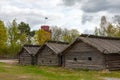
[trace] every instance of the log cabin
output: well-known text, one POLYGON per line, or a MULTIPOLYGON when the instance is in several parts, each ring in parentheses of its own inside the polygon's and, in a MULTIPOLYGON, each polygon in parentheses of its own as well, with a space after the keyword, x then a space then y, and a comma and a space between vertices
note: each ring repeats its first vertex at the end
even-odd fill
POLYGON ((36 55, 37 63, 36 61, 37 65, 48 66, 59 66, 61 63, 61 56, 59 56, 60 52, 62 52, 63 48, 64 50, 68 45, 68 43, 55 41, 49 41, 47 42, 42 46, 41 47, 36 55))
POLYGON ((116 37, 117 38, 113 37, 109 37, 97 36, 91 35, 83 34, 80 36, 74 41, 66 48, 63 51, 61 55, 62 55, 62 66, 66 68, 72 68, 76 69, 77 68, 82 69, 99 70, 105 70, 103 69, 112 70, 120 70, 120 38, 116 37))
POLYGON ((19 53, 19 64, 26 65, 35 65, 36 64, 36 60, 35 56, 38 51, 40 48, 40 46, 38 45, 24 45, 19 53))

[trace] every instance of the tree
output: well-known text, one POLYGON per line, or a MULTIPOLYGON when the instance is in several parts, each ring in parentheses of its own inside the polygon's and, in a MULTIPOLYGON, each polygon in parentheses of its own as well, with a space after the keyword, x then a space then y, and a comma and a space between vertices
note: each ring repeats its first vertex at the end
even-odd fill
POLYGON ((55 27, 57 26, 51 28, 52 32, 52 40, 59 41, 67 42, 71 42, 79 36, 79 32, 75 29, 69 30, 65 28, 63 29, 59 27, 55 27))
POLYGON ((56 26, 51 28, 52 34, 52 39, 53 41, 57 41, 61 40, 62 29, 56 26))
POLYGON ((70 32, 71 39, 70 42, 74 41, 79 35, 80 35, 78 30, 74 29, 71 29, 70 32))
POLYGON ((26 33, 28 36, 30 32, 30 29, 29 24, 28 24, 24 22, 20 22, 22 23, 18 24, 18 28, 20 31, 20 33, 26 33))
POLYGON ((116 27, 115 34, 116 37, 120 37, 120 27, 116 27))
POLYGON ((42 29, 41 29, 37 31, 36 32, 34 37, 35 39, 35 43, 41 45, 42 45, 47 41, 51 39, 51 33, 46 31, 42 29))
POLYGON ((25 41, 28 41, 24 43, 31 44, 31 37, 34 37, 32 36, 31 35, 30 28, 29 24, 28 24, 24 22, 20 22, 22 23, 18 24, 18 29, 20 30, 20 34, 25 36, 26 34, 27 40, 25 41))
POLYGON ((76 29, 72 29, 70 30, 64 29, 62 33, 63 41, 65 42, 69 42, 69 43, 73 41, 80 35, 78 31, 76 29))
POLYGON ((107 36, 114 37, 112 36, 119 37, 120 37, 120 16, 114 16, 113 21, 113 23, 107 22, 106 18, 104 15, 102 18, 101 16, 101 21, 100 28, 97 28, 96 26, 94 33, 94 34, 98 36, 98 35, 103 36, 107 36))
POLYGON ((27 43, 27 36, 25 32, 21 33, 23 34, 19 34, 20 36, 19 38, 20 42, 21 47, 22 46, 27 43))
POLYGON ((102 15, 101 20, 99 31, 99 35, 106 36, 107 36, 107 35, 106 31, 109 25, 110 25, 109 22, 108 23, 105 16, 103 16, 102 15))
POLYGON ((111 24, 109 24, 108 27, 104 28, 106 27, 102 27, 98 28, 96 26, 94 33, 94 34, 98 36, 98 35, 103 36, 112 36, 110 37, 115 36, 116 32, 117 29, 111 24))
POLYGON ((115 25, 114 26, 116 27, 116 31, 115 36, 116 36, 120 37, 120 15, 115 15, 113 18, 113 22, 115 25))
POLYGON ((4 22, 0 20, 0 54, 4 53, 6 46, 7 38, 6 29, 4 25, 4 22))
POLYGON ((97 37, 99 33, 99 30, 96 26, 95 29, 94 33, 97 37))
POLYGON ((116 29, 112 24, 108 24, 110 25, 106 28, 105 32, 107 35, 108 36, 113 37, 111 36, 115 36, 116 29))
POLYGON ((8 34, 8 44, 9 50, 9 54, 13 54, 13 55, 17 54, 21 46, 20 43, 20 39, 21 37, 20 32, 18 28, 18 25, 15 19, 14 21, 13 19, 12 24, 11 22, 8 26, 8 29, 7 34, 8 32, 7 36, 8 34))

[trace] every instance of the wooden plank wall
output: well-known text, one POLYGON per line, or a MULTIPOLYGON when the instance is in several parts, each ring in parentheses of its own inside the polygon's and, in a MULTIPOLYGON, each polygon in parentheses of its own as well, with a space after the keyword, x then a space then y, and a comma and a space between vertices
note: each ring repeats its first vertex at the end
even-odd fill
POLYGON ((31 65, 32 58, 31 57, 26 50, 22 50, 24 51, 20 54, 19 59, 19 63, 23 65, 31 65))
POLYGON ((58 66, 59 62, 58 57, 53 51, 46 46, 42 51, 41 50, 39 54, 38 52, 37 59, 37 65, 51 66, 58 66))
POLYGON ((104 57, 102 54, 103 53, 101 53, 96 49, 84 43, 79 41, 80 42, 78 42, 74 45, 68 50, 66 51, 64 56, 63 57, 63 63, 64 61, 63 66, 70 68, 78 68, 87 69, 98 70, 106 68, 105 67, 104 60, 105 62, 104 57), (78 60, 73 60, 76 58, 78 60), (93 60, 88 60, 91 59, 93 60))
POLYGON ((106 67, 110 70, 120 70, 120 54, 118 54, 112 53, 114 54, 107 54, 106 57, 106 67))

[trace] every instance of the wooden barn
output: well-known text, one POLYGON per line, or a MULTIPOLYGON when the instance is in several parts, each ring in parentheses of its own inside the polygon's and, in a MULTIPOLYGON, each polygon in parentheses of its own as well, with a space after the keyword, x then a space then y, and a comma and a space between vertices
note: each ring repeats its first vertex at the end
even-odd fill
POLYGON ((83 69, 100 70, 106 69, 111 70, 120 70, 120 38, 110 37, 106 37, 90 35, 82 34, 84 35, 79 36, 79 38, 78 38, 65 49, 62 53, 62 62, 63 62, 62 66, 68 68, 78 68, 83 69))
POLYGON ((61 63, 61 57, 59 55, 62 51, 64 49, 67 47, 68 43, 60 42, 53 41, 49 41, 47 42, 41 47, 36 55, 37 63, 37 65, 51 66, 59 66, 61 63))
POLYGON ((38 45, 24 45, 20 52, 19 53, 19 63, 23 65, 32 65, 36 64, 36 60, 35 56, 38 51, 40 48, 40 46, 38 45))

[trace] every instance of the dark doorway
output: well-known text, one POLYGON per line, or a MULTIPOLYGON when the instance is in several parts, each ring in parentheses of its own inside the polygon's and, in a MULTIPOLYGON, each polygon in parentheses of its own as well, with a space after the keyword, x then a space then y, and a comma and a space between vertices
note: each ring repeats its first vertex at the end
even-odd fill
POLYGON ((35 58, 32 54, 31 59, 31 64, 34 65, 35 65, 35 58))

